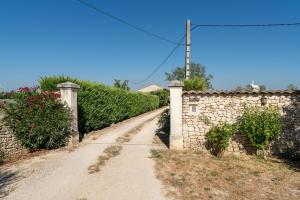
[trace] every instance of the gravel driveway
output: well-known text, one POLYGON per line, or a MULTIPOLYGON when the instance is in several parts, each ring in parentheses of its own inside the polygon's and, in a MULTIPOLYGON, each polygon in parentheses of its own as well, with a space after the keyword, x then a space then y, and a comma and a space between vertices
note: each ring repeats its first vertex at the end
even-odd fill
POLYGON ((88 140, 73 152, 55 152, 26 161, 16 166, 5 168, 1 168, 0 187, 0 198, 16 200, 78 200, 92 200, 97 199, 106 200, 142 200, 152 199, 155 200, 165 199, 162 190, 162 186, 155 176, 154 165, 153 160, 149 158, 152 145, 152 139, 157 128, 156 123, 157 117, 163 110, 161 109, 135 118, 116 125, 109 129, 97 139, 93 140, 88 140), (129 143, 125 143, 121 152, 118 156, 110 160, 102 167, 101 171, 93 174, 88 174, 88 167, 97 161, 98 156, 119 137, 145 122, 145 124, 129 143))

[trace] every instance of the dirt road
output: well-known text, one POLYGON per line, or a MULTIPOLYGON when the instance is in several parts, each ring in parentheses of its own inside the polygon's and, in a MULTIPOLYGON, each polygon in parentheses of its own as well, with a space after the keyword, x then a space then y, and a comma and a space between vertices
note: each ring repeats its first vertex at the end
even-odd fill
POLYGON ((97 139, 88 141, 73 152, 59 152, 51 153, 41 157, 35 158, 13 167, 1 169, 0 186, 0 198, 18 200, 61 200, 92 200, 97 199, 106 200, 130 200, 151 199, 155 200, 166 199, 164 196, 161 183, 155 177, 154 165, 153 160, 149 158, 150 154, 152 139, 157 128, 156 118, 163 110, 158 110, 143 115, 127 122, 116 125, 97 139), (130 142, 122 144, 123 148, 118 156, 112 158, 106 162, 105 166, 102 166, 100 171, 90 174, 88 168, 95 163, 104 150, 115 142, 117 138, 142 124, 144 124, 139 130, 130 142))

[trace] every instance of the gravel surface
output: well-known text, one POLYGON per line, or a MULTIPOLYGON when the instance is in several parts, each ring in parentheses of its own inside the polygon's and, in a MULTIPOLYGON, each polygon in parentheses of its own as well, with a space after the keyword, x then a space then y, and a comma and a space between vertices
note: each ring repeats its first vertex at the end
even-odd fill
POLYGON ((112 159, 102 168, 100 172, 93 174, 88 174, 88 167, 97 161, 98 156, 102 154, 104 149, 114 143, 117 138, 150 119, 156 117, 164 110, 160 109, 116 125, 112 129, 108 129, 105 134, 94 140, 88 140, 76 150, 72 152, 55 152, 29 160, 15 166, 1 168, 0 179, 0 198, 16 200, 55 200, 91 200, 95 199, 108 200, 120 199, 139 200, 155 199, 156 200, 165 199, 161 190, 162 186, 155 176, 153 160, 149 159, 152 140, 157 128, 156 124, 157 118, 145 123, 141 130, 129 143, 123 144, 123 149, 120 155, 112 159))

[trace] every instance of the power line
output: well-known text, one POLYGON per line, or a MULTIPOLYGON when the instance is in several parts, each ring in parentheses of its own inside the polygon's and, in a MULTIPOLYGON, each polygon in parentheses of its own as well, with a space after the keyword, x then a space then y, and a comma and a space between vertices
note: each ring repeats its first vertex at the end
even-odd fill
POLYGON ((166 38, 155 33, 153 33, 135 25, 128 22, 127 21, 120 18, 111 14, 96 7, 91 4, 86 2, 82 0, 76 0, 80 3, 102 14, 108 17, 126 25, 136 30, 144 33, 151 36, 156 38, 174 45, 178 45, 179 44, 175 42, 166 38))
POLYGON ((200 27, 237 27, 235 28, 242 27, 271 27, 288 26, 296 26, 300 25, 300 23, 298 22, 294 23, 281 23, 265 24, 192 24, 193 26, 197 28, 200 27))
MULTIPOLYGON (((163 61, 145 78, 143 80, 136 82, 130 80, 128 81, 134 84, 140 84, 146 81, 154 75, 168 60, 171 57, 181 44, 182 41, 186 38, 186 34, 184 34, 184 36, 179 40, 177 44, 171 51, 163 61)), ((192 31, 198 27, 192 27, 190 31, 192 31)))
POLYGON ((147 76, 142 80, 137 82, 131 81, 130 80, 128 81, 134 84, 140 84, 146 81, 154 75, 168 60, 173 54, 176 50, 181 44, 181 43, 184 39, 186 36, 185 34, 179 41, 177 44, 171 51, 155 69, 147 76))

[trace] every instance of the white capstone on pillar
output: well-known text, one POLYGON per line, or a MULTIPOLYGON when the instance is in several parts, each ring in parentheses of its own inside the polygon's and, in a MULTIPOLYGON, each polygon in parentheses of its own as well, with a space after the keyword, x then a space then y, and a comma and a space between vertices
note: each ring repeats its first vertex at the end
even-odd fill
POLYGON ((170 149, 179 150, 183 150, 183 144, 182 123, 182 95, 183 83, 177 80, 173 80, 169 85, 170 91, 170 149))
POLYGON ((77 99, 77 93, 80 87, 80 86, 71 82, 64 82, 66 83, 61 83, 56 86, 60 89, 61 96, 61 100, 62 102, 67 104, 67 105, 71 110, 73 117, 72 128, 73 136, 79 137, 78 126, 78 118, 77 99))

